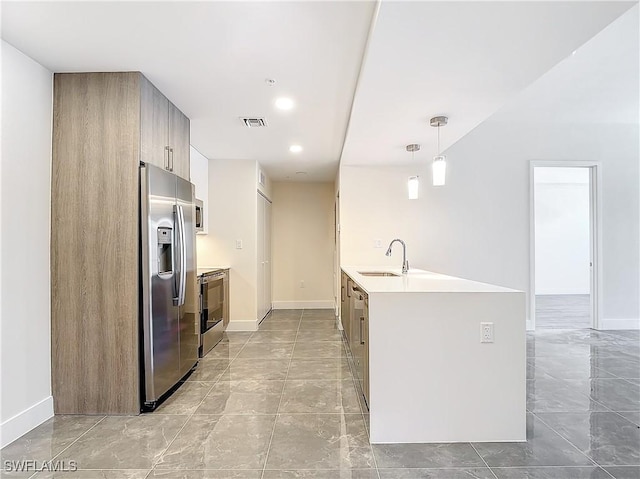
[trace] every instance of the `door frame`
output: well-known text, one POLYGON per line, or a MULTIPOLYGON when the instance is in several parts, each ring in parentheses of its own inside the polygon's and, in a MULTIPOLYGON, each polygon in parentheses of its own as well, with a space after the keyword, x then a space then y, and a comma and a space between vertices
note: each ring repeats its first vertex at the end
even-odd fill
POLYGON ((535 193, 534 168, 541 167, 574 167, 589 168, 590 174, 590 246, 591 268, 590 280, 591 322, 591 327, 596 330, 601 328, 602 319, 602 303, 600 299, 603 281, 602 274, 602 196, 600 192, 602 188, 602 163, 597 161, 545 160, 530 160, 529 165, 529 200, 530 234, 529 244, 530 258, 530 273, 528 297, 529 303, 529 312, 526 326, 527 330, 535 330, 536 325, 535 316, 536 307, 535 296, 535 193))
POLYGON ((334 296, 335 304, 334 308, 337 321, 337 325, 339 330, 343 329, 341 321, 341 288, 342 276, 340 264, 340 193, 338 189, 335 194, 334 199, 334 296))

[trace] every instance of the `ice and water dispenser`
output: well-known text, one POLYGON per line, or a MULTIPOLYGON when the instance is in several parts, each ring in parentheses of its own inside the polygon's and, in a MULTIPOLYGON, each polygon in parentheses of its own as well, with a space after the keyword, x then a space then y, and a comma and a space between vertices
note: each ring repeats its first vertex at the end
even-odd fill
POLYGON ((167 275, 172 275, 173 269, 172 232, 173 234, 172 228, 168 227, 158 227, 157 234, 158 262, 158 276, 167 275))

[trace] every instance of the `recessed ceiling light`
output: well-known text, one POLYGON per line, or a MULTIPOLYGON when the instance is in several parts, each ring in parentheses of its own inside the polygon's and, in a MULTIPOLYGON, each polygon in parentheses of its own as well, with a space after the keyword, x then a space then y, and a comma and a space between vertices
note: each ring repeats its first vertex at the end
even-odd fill
POLYGON ((294 106, 294 101, 290 98, 284 97, 280 97, 282 98, 278 98, 275 102, 275 106, 279 109, 284 110, 291 110, 294 106))
POLYGON ((276 80, 271 78, 267 78, 266 77, 265 82, 268 86, 274 86, 276 82, 276 80))
POLYGON ((303 171, 298 171, 294 174, 299 175, 307 175, 307 172, 303 171))
POLYGON ((303 149, 301 145, 291 145, 289 149, 291 153, 300 153, 303 149))

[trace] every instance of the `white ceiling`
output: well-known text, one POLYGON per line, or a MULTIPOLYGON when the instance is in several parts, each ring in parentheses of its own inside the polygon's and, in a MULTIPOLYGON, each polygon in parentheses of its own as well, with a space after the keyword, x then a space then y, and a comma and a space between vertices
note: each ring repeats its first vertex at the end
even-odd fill
MULTIPOLYGON (((450 124, 441 130, 442 150, 457 141, 577 49, 576 61, 582 53, 579 47, 637 2, 602 1, 554 2, 382 2, 367 50, 364 68, 358 79, 375 3, 338 1, 306 2, 6 2, 2 2, 2 38, 53 71, 89 71, 140 70, 191 119, 191 144, 209 159, 251 159, 259 161, 274 180, 333 181, 343 145, 342 158, 347 164, 411 163, 410 154, 403 149, 407 143, 421 143, 422 149, 414 158, 421 161, 436 154, 436 130, 428 126, 429 117, 442 114, 450 116, 450 124), (265 129, 246 129, 238 118, 242 116, 265 116, 269 126, 265 129), (273 103, 278 95, 294 97, 297 107, 288 113, 276 110, 273 103), (305 149, 297 156, 287 150, 295 142, 305 149), (276 86, 268 87, 265 78, 276 78, 276 86), (296 170, 309 172, 306 176, 295 175, 296 170)), ((607 80, 605 72, 583 82, 577 73, 566 81, 581 82, 583 95, 607 80)), ((609 102, 618 105, 625 100, 621 93, 609 102)), ((585 54, 583 73, 593 67, 585 54)), ((555 105, 563 99, 549 96, 546 103, 555 105)), ((617 62, 618 51, 613 51, 610 63, 617 62)), ((586 105, 583 114, 594 110, 586 105)), ((630 66, 625 76, 635 72, 630 66)))
POLYGON ((375 5, 370 2, 2 2, 2 38, 54 72, 107 71, 140 70, 175 104, 191 119, 191 144, 209 159, 251 159, 259 161, 273 179, 296 178, 295 171, 307 171, 306 180, 333 181, 342 147, 357 78, 375 5), (268 128, 248 130, 239 119, 242 115, 266 117, 268 128), (293 97, 297 106, 293 111, 281 112, 272 103, 279 96, 293 97), (304 151, 296 156, 288 151, 293 143, 303 145, 304 151), (275 87, 266 86, 265 78, 276 79, 275 87))
POLYGON ((605 28, 593 38, 523 91, 501 109, 491 120, 500 122, 586 124, 638 124, 640 119, 640 8, 636 5, 605 28))
MULTIPOLYGON (((382 4, 370 42, 363 72, 360 78, 342 158, 345 164, 407 164, 432 158, 437 152, 437 130, 429 126, 429 118, 438 115, 448 115, 450 124, 440 129, 442 151, 461 138, 577 49, 596 34, 636 3, 631 2, 391 2, 382 4), (414 157, 405 151, 405 145, 418 142, 423 147, 414 157)), ((607 77, 605 73, 586 81, 596 85, 607 77)), ((567 81, 579 81, 575 77, 567 81)))

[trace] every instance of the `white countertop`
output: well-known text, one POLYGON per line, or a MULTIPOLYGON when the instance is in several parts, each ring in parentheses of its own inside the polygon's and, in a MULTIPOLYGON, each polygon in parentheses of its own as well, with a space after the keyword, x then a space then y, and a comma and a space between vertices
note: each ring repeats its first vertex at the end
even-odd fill
POLYGON ((346 273, 363 289, 368 293, 422 293, 465 292, 492 293, 499 292, 512 293, 520 291, 499 286, 464 279, 423 270, 411 268, 408 273, 403 275, 400 268, 395 269, 386 267, 342 266, 342 270, 346 273), (370 271, 398 273, 398 277, 378 277, 364 276, 358 273, 370 271))
POLYGON ((207 266, 205 267, 198 267, 197 270, 197 276, 200 276, 206 273, 220 270, 229 269, 229 266, 207 266))

